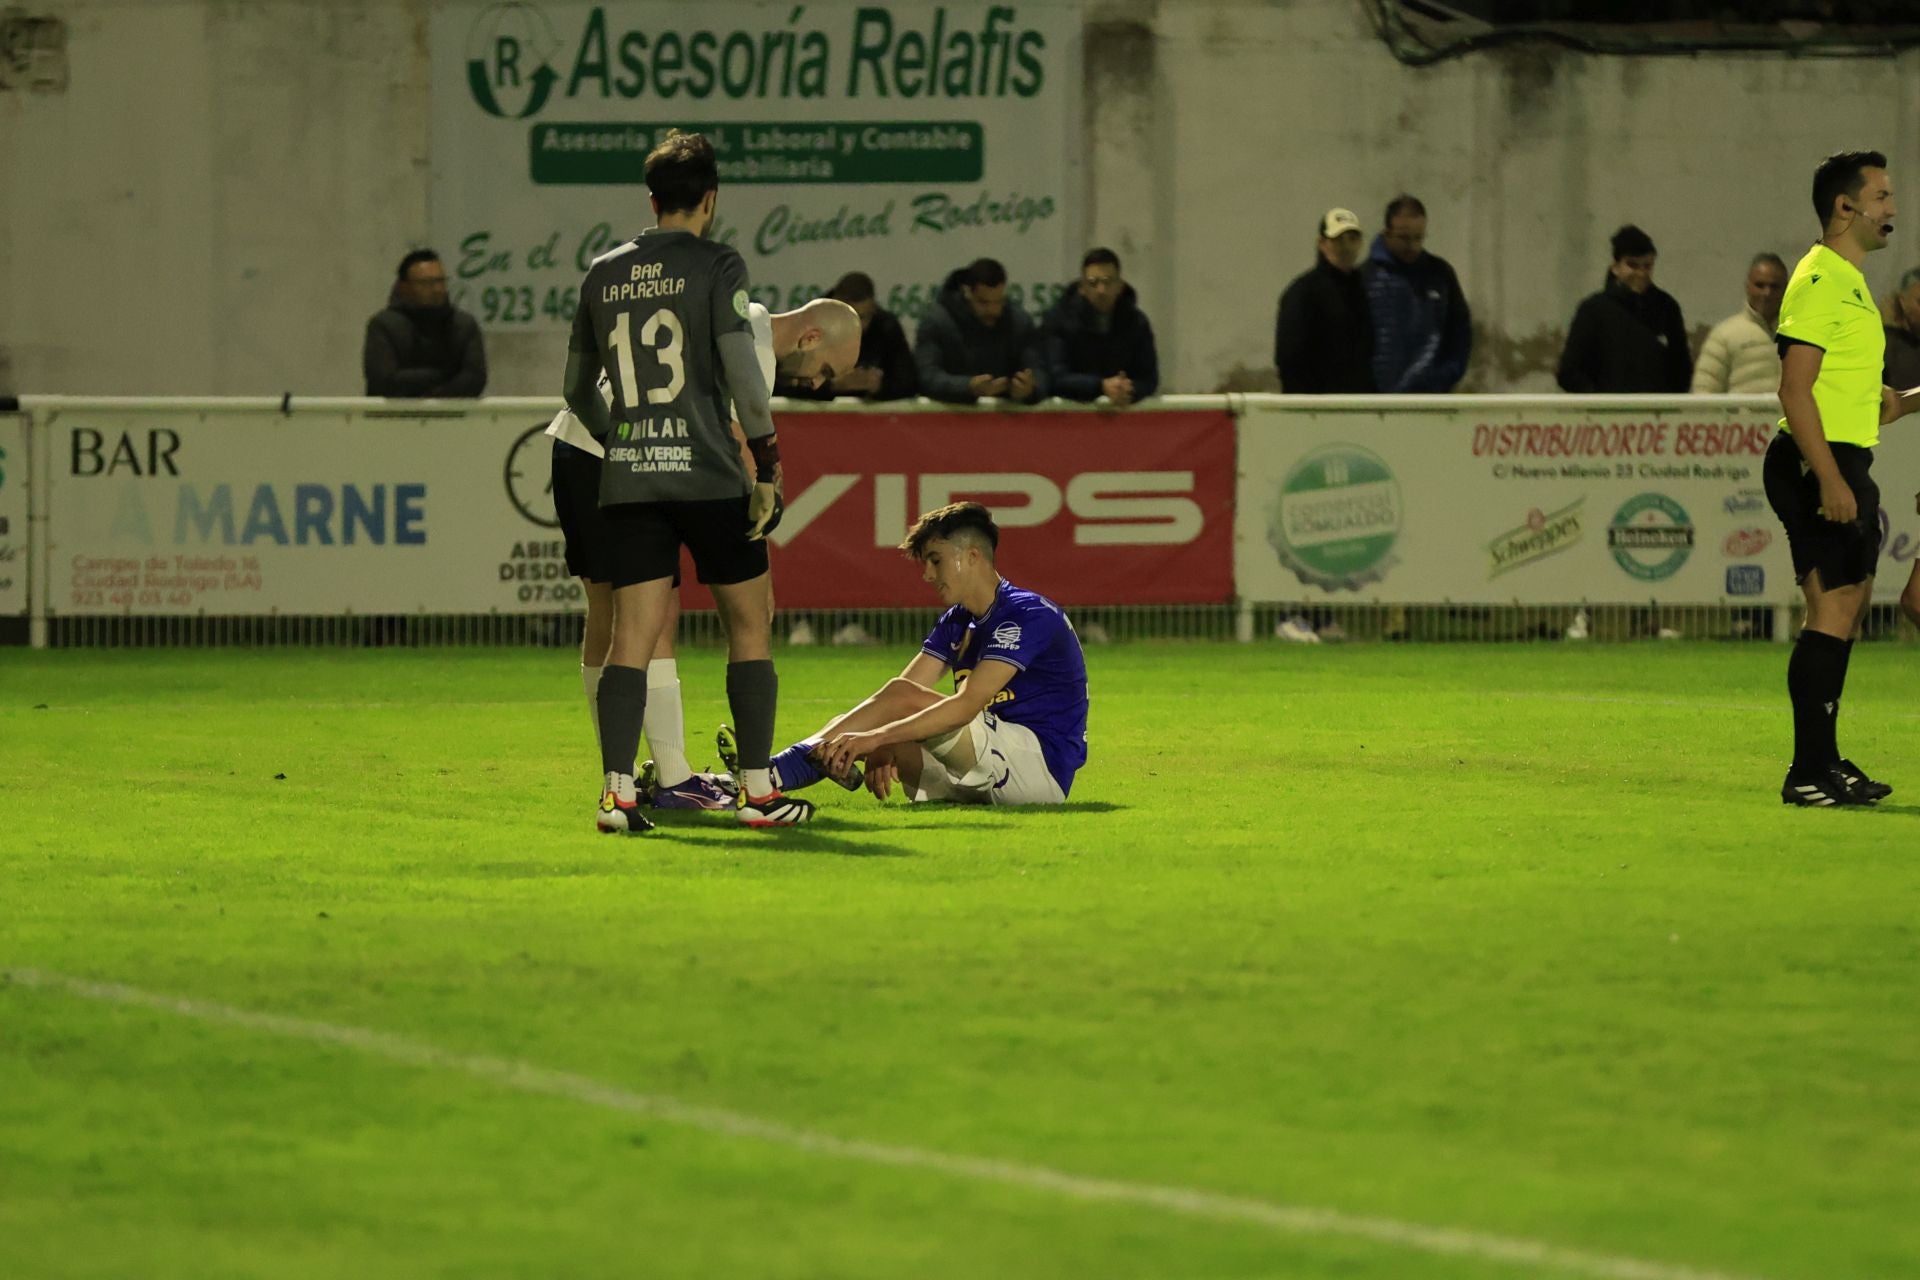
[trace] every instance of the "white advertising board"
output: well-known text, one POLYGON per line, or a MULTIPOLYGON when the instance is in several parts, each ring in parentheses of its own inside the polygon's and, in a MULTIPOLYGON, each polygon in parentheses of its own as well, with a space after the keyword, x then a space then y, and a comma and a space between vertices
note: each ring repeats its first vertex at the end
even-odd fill
POLYGON ((983 255, 1000 259, 1010 272, 1010 296, 1037 315, 1079 265, 1080 5, 1070 2, 872 4, 654 0, 604 3, 443 3, 432 15, 431 219, 436 246, 448 265, 455 301, 493 330, 569 324, 579 281, 592 258, 652 225, 641 162, 671 127, 702 131, 715 142, 722 181, 714 236, 744 254, 756 301, 781 311, 822 293, 844 272, 859 269, 875 278, 880 304, 912 321, 949 271, 983 255))
MULTIPOLYGON (((1778 603, 1798 598, 1784 537, 1762 491, 1761 462, 1777 428, 1774 415, 1708 403, 1647 410, 1588 410, 1567 400, 1376 411, 1250 406, 1240 421, 1235 575, 1241 596, 1254 601, 1359 600, 1398 603, 1778 603)), ((1920 545, 1913 490, 1920 488, 1920 439, 1902 423, 1891 427, 1876 454, 1885 539, 1875 597, 1896 600, 1920 545)))
POLYGON ((28 577, 28 509, 27 488, 28 470, 27 417, 19 414, 0 414, 0 616, 25 615, 29 610, 28 577))
POLYGON ((478 407, 435 416, 378 408, 340 412, 121 410, 61 412, 48 426, 49 606, 52 615, 195 615, 544 612, 582 607, 577 581, 568 576, 550 492, 551 441, 542 434, 550 413, 478 407))

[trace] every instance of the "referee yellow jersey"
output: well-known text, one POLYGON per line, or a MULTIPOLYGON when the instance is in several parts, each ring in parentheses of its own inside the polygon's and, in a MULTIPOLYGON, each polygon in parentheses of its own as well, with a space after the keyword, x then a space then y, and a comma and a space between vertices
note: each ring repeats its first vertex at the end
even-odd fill
MULTIPOLYGON (((1872 448, 1878 442, 1885 346, 1885 332, 1862 273, 1844 257, 1823 244, 1815 244, 1795 267, 1783 297, 1776 333, 1784 356, 1788 340, 1798 340, 1820 348, 1825 354, 1812 390, 1827 440, 1872 448)), ((1779 424, 1782 431, 1789 429, 1784 416, 1779 424)))

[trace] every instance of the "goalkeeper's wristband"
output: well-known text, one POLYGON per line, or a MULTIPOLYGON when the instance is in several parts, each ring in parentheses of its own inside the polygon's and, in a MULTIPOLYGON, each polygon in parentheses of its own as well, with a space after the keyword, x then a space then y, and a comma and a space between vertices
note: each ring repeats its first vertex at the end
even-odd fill
POLYGON ((771 434, 761 437, 748 439, 747 444, 756 466, 756 483, 775 484, 778 476, 780 459, 777 436, 771 434))

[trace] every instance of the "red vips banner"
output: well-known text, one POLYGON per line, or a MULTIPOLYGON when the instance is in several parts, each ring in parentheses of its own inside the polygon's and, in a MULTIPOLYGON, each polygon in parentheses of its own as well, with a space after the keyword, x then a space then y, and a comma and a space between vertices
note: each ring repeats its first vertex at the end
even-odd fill
MULTIPOLYGON (((1009 579, 1067 605, 1218 603, 1232 598, 1235 431, 1232 417, 1224 411, 1143 411, 1116 412, 793 413, 778 415, 787 509, 773 537, 775 598, 781 609, 939 607, 939 602, 896 546, 919 514, 950 502, 973 499, 989 505, 1002 531, 999 560, 1009 579)), ((705 592, 688 592, 688 607, 703 607, 705 592)))

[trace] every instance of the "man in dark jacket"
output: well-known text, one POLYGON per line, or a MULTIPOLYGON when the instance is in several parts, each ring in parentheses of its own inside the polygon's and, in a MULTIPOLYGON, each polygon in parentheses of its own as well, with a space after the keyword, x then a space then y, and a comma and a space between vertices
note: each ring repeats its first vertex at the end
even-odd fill
POLYGON ((791 397, 823 400, 841 396, 857 397, 868 402, 897 400, 916 396, 918 380, 912 350, 898 317, 877 305, 874 282, 868 274, 856 271, 845 274, 829 291, 826 297, 849 304, 859 317, 863 331, 856 365, 819 386, 779 381, 777 393, 791 397))
POLYGON ((1312 269, 1293 280, 1280 297, 1276 327, 1275 362, 1284 393, 1369 393, 1375 390, 1372 366, 1373 328, 1365 288, 1357 269, 1363 240, 1359 219, 1348 209, 1334 208, 1321 219, 1317 232, 1318 260, 1312 269))
POLYGON ((1122 407, 1155 394, 1159 380, 1156 346, 1151 325, 1138 305, 1135 289, 1122 278, 1118 256, 1108 248, 1093 248, 1084 255, 1079 279, 1067 288, 1046 315, 1042 327, 1047 371, 1053 395, 1082 402, 1103 398, 1122 407))
POLYGON ((1382 233, 1375 239, 1362 273, 1374 326, 1373 370, 1377 389, 1384 393, 1450 393, 1465 374, 1471 349, 1470 312, 1453 268, 1443 259, 1424 250, 1427 216, 1420 199, 1404 193, 1386 206, 1382 233))
POLYGON ((915 346, 921 393, 929 398, 950 403, 970 403, 985 396, 1007 398, 1022 403, 1036 403, 1048 394, 1037 327, 1018 304, 1008 300, 1006 270, 997 260, 983 258, 950 274, 937 298, 920 319, 915 346))
POLYGON ((1611 239, 1612 263, 1605 288, 1583 300, 1572 320, 1556 377, 1562 390, 1577 393, 1650 393, 1687 392, 1691 384, 1692 363, 1681 308, 1670 295, 1651 284, 1657 251, 1648 234, 1630 223, 1616 231, 1611 239))
POLYGON ((478 397, 483 393, 488 372, 480 328, 473 316, 450 306, 446 273, 437 255, 430 249, 413 250, 401 261, 388 306, 368 321, 363 352, 366 395, 401 398, 478 397))

